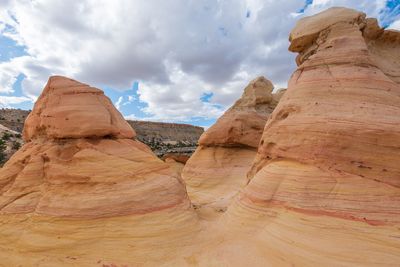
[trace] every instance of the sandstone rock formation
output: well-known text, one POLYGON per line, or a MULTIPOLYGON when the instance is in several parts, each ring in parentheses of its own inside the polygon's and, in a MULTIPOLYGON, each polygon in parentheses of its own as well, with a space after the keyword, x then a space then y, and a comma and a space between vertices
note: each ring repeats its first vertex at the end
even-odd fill
POLYGON ((70 79, 65 79, 57 77, 52 77, 49 81, 35 105, 34 109, 29 115, 26 120, 23 132, 25 141, 29 141, 42 138, 47 139, 76 138, 101 137, 128 138, 133 138, 136 134, 133 130, 114 107, 109 99, 105 97, 101 90, 89 86, 70 79))
MULTIPOLYGON (((204 131, 202 127, 186 124, 171 123, 127 120, 127 122, 136 130, 136 139, 148 145, 157 156, 162 157, 166 154, 175 153, 184 154, 190 156, 195 150, 199 138, 204 131)), ((22 133, 26 118, 30 113, 30 111, 17 109, 6 108, 4 109, 0 109, 0 124, 18 133, 22 133)), ((12 150, 11 153, 7 153, 7 159, 16 151, 12 150)), ((76 123, 72 117, 70 123, 76 123)))
POLYGON ((57 76, 51 77, 26 122, 24 130, 24 138, 27 143, 7 162, 0 172, 0 257, 2 266, 93 266, 115 261, 142 264, 148 259, 160 257, 166 259, 173 256, 172 251, 164 252, 162 248, 179 247, 187 242, 191 232, 196 232, 197 222, 181 178, 166 164, 155 156, 147 146, 133 139, 135 132, 113 106, 109 99, 100 90, 67 78, 57 76), (153 253, 149 250, 152 243, 160 249, 153 253))
POLYGON ((172 159, 177 162, 184 164, 187 162, 190 157, 189 155, 178 153, 168 153, 164 155, 163 158, 164 161, 168 159, 172 159))
POLYGON ((202 136, 198 150, 188 161, 183 173, 190 195, 197 206, 205 205, 206 209, 193 210, 178 172, 153 155, 148 147, 133 139, 134 133, 99 90, 62 77, 52 77, 27 122, 25 133, 26 143, 0 171, 0 266, 100 266, 104 267, 143 266, 399 266, 400 258, 400 89, 398 70, 399 32, 383 30, 363 13, 343 8, 333 8, 314 16, 301 19, 291 33, 291 51, 298 52, 298 67, 290 80, 288 89, 271 114, 279 96, 271 96, 272 86, 263 77, 251 82, 240 100, 202 136), (82 124, 79 128, 68 122, 71 113, 82 124), (95 108, 101 125, 89 119, 95 108), (221 211, 222 216, 215 216, 208 207, 221 211), (259 120, 267 121, 264 128, 259 120), (83 110, 82 118, 76 110, 83 110))
POLYGON ((177 174, 177 175, 181 175, 183 169, 185 165, 186 164, 180 163, 182 162, 177 161, 173 158, 167 158, 163 161, 165 161, 165 163, 169 165, 177 174))
POLYGON ((176 171, 178 175, 181 175, 183 169, 187 161, 190 157, 190 156, 186 154, 174 153, 166 153, 162 158, 170 167, 176 171))
POLYGON ((255 241, 268 255, 266 260, 274 266, 290 265, 309 266, 396 266, 400 261, 400 98, 399 72, 400 32, 387 31, 378 27, 375 20, 367 19, 363 13, 343 8, 332 8, 319 14, 301 19, 290 34, 290 50, 300 54, 297 58, 298 68, 292 76, 287 91, 266 124, 258 152, 250 173, 251 180, 224 216, 228 228, 254 227, 252 233, 257 236, 255 241))
POLYGON ((223 116, 200 137, 199 142, 199 146, 187 163, 182 173, 182 176, 186 183, 189 195, 193 203, 197 206, 209 206, 219 211, 223 211, 229 203, 231 199, 246 182, 246 174, 254 158, 264 127, 269 115, 277 104, 282 93, 282 91, 276 95, 272 93, 273 87, 272 83, 263 77, 259 77, 251 82, 245 89, 241 98, 229 109, 225 112, 223 116))

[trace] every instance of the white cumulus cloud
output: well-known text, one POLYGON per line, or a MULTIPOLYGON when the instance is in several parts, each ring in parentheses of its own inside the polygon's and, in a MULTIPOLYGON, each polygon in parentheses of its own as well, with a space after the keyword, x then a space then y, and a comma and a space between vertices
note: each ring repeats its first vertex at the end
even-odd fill
MULTIPOLYGON (((215 118, 235 100, 249 81, 259 75, 264 75, 278 87, 284 87, 295 67, 295 55, 287 51, 289 33, 295 23, 302 15, 297 13, 305 6, 305 1, 293 0, 282 1, 270 0, 193 1, 181 0, 158 1, 154 0, 86 0, 76 1, 54 0, 0 0, 0 32, 25 47, 26 55, 0 63, 0 93, 13 94, 12 86, 21 73, 26 76, 21 85, 25 97, 35 99, 40 93, 50 75, 56 74, 68 76, 98 87, 108 87, 118 90, 131 89, 133 82, 139 82, 138 98, 118 99, 117 108, 137 100, 148 104, 143 110, 153 120, 187 120, 198 117, 215 118), (204 93, 214 93, 208 103, 200 99, 204 93)), ((315 0, 305 10, 305 15, 313 14, 334 5, 345 6, 359 9, 371 16, 379 17, 385 8, 386 0, 315 0)))
POLYGON ((115 107, 119 110, 121 106, 123 100, 123 96, 120 96, 117 101, 117 102, 114 103, 115 107))
POLYGON ((0 107, 3 108, 9 108, 13 106, 11 105, 19 104, 25 102, 30 102, 33 100, 27 97, 21 96, 20 97, 14 96, 0 96, 0 107))
POLYGON ((391 24, 388 28, 391 29, 399 30, 400 32, 400 19, 396 21, 391 24))

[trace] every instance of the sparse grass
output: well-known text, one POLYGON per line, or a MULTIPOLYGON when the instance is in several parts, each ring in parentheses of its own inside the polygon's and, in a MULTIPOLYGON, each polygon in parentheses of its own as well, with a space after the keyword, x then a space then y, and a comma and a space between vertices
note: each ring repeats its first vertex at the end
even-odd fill
POLYGON ((4 164, 6 160, 6 152, 5 154, 6 146, 6 142, 2 139, 0 139, 0 164, 4 164))
POLYGON ((21 147, 21 143, 20 143, 16 141, 14 141, 12 147, 12 149, 17 150, 21 147))
POLYGON ((3 133, 2 140, 6 141, 11 140, 9 139, 13 136, 7 131, 6 131, 3 133))

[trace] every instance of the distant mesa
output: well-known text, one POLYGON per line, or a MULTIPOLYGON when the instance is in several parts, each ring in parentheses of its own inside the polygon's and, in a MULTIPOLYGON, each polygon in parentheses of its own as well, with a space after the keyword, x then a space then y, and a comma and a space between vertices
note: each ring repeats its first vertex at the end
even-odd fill
MULTIPOLYGON (((149 146, 156 155, 161 158, 166 154, 178 154, 186 157, 191 155, 194 151, 197 145, 199 138, 204 131, 202 127, 186 124, 143 121, 137 121, 127 120, 130 126, 135 129, 136 135, 133 137, 149 146)), ((0 125, 5 126, 10 132, 15 131, 18 137, 23 132, 24 123, 31 111, 16 109, 0 109, 0 125)), ((68 121, 72 127, 77 127, 77 122, 74 117, 69 116, 68 121)), ((16 151, 14 150, 7 150, 6 155, 6 161, 16 151)), ((23 140, 19 137, 17 141, 22 144, 23 140)), ((82 110, 78 112, 85 112, 82 110)))
POLYGON ((144 121, 136 121, 128 120, 127 122, 134 128, 137 134, 136 138, 140 141, 150 146, 153 151, 157 156, 162 157, 168 154, 173 154, 185 156, 190 156, 194 151, 197 145, 199 138, 205 130, 201 127, 187 124, 144 121))

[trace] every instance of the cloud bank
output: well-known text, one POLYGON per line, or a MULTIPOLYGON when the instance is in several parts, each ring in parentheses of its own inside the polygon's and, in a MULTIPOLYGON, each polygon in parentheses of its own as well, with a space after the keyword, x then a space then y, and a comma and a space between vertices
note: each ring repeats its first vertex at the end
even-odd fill
MULTIPOLYGON (((248 82, 260 74, 273 81, 277 88, 286 86, 286 82, 295 68, 295 55, 287 51, 289 32, 300 17, 313 14, 332 6, 346 6, 361 10, 393 28, 399 27, 398 7, 389 6, 391 1, 375 0, 322 0, 308 1, 242 0, 220 1, 212 0, 198 1, 176 0, 163 1, 117 0, 113 1, 97 0, 66 1, 61 0, 0 0, 0 35, 15 41, 15 46, 23 50, 23 55, 0 62, 0 94, 12 96, 17 78, 21 73, 26 77, 22 82, 22 99, 35 99, 40 93, 49 75, 57 74, 68 76, 101 88, 107 87, 116 90, 131 90, 133 82, 138 82, 137 98, 122 98, 117 101, 118 106, 146 103, 142 110, 147 119, 171 121, 190 121, 196 118, 216 118, 239 96, 248 82), (206 101, 202 98, 205 94, 212 96, 206 101)), ((134 117, 138 114, 125 114, 134 117)))

